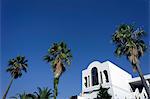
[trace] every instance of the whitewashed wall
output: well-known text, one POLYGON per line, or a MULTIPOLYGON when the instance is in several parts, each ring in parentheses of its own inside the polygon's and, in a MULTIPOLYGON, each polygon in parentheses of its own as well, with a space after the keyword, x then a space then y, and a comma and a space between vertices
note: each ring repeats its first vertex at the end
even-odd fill
POLYGON ((97 90, 101 87, 99 86, 102 85, 102 87, 110 87, 110 90, 109 88, 108 93, 112 95, 112 99, 135 99, 135 97, 139 98, 140 97, 142 99, 146 99, 142 97, 144 97, 144 94, 146 94, 145 89, 143 89, 142 93, 139 93, 138 89, 137 88, 135 92, 132 92, 132 90, 129 84, 129 82, 132 78, 132 76, 127 72, 117 66, 109 61, 108 61, 101 63, 99 61, 95 61, 88 65, 87 69, 86 69, 82 71, 82 92, 80 96, 78 96, 78 99, 92 99, 97 97, 98 90, 90 93, 86 93, 84 92, 89 92, 93 90, 97 90), (99 85, 92 86, 92 82, 91 71, 93 67, 96 67, 98 71, 98 75, 99 85), (109 82, 106 82, 106 78, 103 71, 106 70, 108 74, 108 76, 109 82), (84 77, 87 77, 87 87, 84 85, 85 81, 84 77), (101 78, 100 71, 102 74, 102 80, 101 78))
POLYGON ((109 64, 108 67, 109 65, 109 69, 111 81, 114 97, 116 99, 121 98, 119 99, 124 99, 128 97, 130 94, 132 89, 131 88, 129 84, 129 80, 132 79, 132 76, 128 73, 122 69, 108 61, 107 63, 109 64))

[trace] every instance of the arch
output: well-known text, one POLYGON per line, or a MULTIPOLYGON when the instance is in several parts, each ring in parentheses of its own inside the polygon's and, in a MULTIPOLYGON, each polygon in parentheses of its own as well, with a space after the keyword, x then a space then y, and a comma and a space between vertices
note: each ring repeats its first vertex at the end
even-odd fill
POLYGON ((100 75, 101 85, 103 82, 102 72, 100 70, 100 75))
POLYGON ((106 80, 106 82, 109 82, 108 75, 107 71, 105 69, 103 72, 105 76, 106 80))
POLYGON ((98 72, 96 67, 93 67, 91 71, 92 82, 92 86, 97 85, 99 84, 98 79, 98 72))
POLYGON ((85 81, 84 85, 85 85, 86 88, 87 86, 87 77, 84 77, 85 81))

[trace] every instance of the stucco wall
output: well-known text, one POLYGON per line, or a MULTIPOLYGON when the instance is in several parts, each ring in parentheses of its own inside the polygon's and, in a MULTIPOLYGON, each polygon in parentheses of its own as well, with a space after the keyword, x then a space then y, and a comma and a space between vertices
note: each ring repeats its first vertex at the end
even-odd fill
MULTIPOLYGON (((130 74, 114 64, 112 62, 108 61, 101 63, 99 61, 95 61, 88 65, 87 69, 86 69, 82 71, 82 91, 81 95, 79 99, 82 97, 84 99, 92 99, 97 97, 97 95, 98 91, 92 91, 94 90, 98 90, 100 88, 100 84, 103 87, 110 87, 110 90, 109 88, 108 93, 112 95, 112 99, 133 99, 128 97, 130 97, 132 93, 138 93, 136 92, 132 92, 131 86, 129 84, 130 80, 131 82, 132 76, 130 74), (92 68, 93 68, 95 67, 97 68, 98 78, 99 84, 97 85, 92 86, 92 77, 91 72, 92 68), (104 70, 106 70, 108 75, 108 78, 109 82, 106 82, 106 75, 104 74, 104 70), (85 80, 84 77, 87 77, 87 87, 85 87, 84 82, 85 84, 85 80), (101 77, 101 73, 102 75, 102 80, 101 77)), ((139 95, 142 97, 144 96, 142 96, 143 94, 139 95)), ((145 93, 145 92, 146 91, 142 92, 145 93)))
MULTIPOLYGON (((96 98, 98 91, 96 92, 97 91, 89 93, 85 93, 85 92, 89 92, 93 90, 98 90, 100 88, 100 84, 101 85, 105 87, 110 87, 109 92, 109 93, 113 96, 112 92, 113 93, 111 85, 111 81, 107 82, 106 81, 105 75, 104 75, 103 71, 106 70, 108 74, 108 78, 109 80, 111 79, 109 75, 110 75, 109 72, 109 67, 108 65, 110 64, 106 63, 101 63, 97 61, 92 62, 91 64, 89 64, 88 68, 82 71, 82 93, 83 95, 81 96, 88 97, 87 99, 89 98, 90 99, 96 98), (92 68, 93 68, 96 67, 98 72, 98 76, 99 84, 94 86, 92 86, 92 82, 91 73, 92 68), (86 87, 85 88, 84 82, 85 84, 85 80, 84 77, 88 77, 89 75, 90 81, 90 86, 86 87), (100 71, 102 75, 102 80, 101 78, 100 71)), ((88 86, 89 84, 89 80, 87 80, 88 82, 88 86)))

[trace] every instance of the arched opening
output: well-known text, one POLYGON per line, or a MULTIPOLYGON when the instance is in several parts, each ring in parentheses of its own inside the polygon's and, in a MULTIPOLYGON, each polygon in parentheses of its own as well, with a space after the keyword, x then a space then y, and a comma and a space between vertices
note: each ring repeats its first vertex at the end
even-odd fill
POLYGON ((106 79, 106 82, 109 82, 108 75, 107 71, 105 70, 103 71, 106 79))
POLYGON ((88 82, 90 88, 90 76, 88 74, 88 82))
POLYGON ((101 85, 103 82, 102 71, 101 73, 100 71, 100 73, 101 85))
POLYGON ((91 75, 92 79, 92 86, 97 85, 99 84, 98 79, 98 75, 97 68, 95 66, 93 69, 92 67, 91 73, 92 77, 91 75))
POLYGON ((85 81, 84 85, 85 85, 86 88, 87 86, 87 77, 84 77, 85 81))

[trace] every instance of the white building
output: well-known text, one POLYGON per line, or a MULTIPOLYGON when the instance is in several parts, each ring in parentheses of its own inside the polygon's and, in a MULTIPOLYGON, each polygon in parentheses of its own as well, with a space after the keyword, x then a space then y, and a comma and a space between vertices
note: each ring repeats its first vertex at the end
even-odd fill
MULTIPOLYGON (((79 99, 96 99, 98 91, 100 87, 100 85, 103 87, 109 87, 108 93, 112 95, 112 99, 148 99, 145 90, 142 85, 139 77, 132 78, 132 76, 127 72, 117 66, 109 61, 108 61, 101 63, 98 61, 94 61, 86 69, 82 71, 82 92, 78 98, 79 99)), ((148 85, 150 85, 150 74, 144 76, 147 81, 148 85)))

